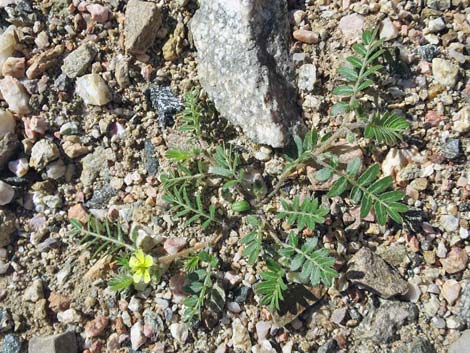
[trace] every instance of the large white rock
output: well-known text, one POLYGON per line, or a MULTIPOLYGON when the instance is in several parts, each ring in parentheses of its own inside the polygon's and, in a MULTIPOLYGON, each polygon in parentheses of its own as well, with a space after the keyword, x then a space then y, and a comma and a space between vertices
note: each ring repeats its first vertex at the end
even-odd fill
POLYGON ((19 80, 10 76, 7 76, 0 81, 0 92, 3 97, 3 99, 7 102, 9 109, 17 114, 22 115, 28 114, 30 112, 29 101, 29 96, 25 89, 19 80))
POLYGON ((9 26, 7 30, 0 35, 0 78, 2 74, 2 69, 3 65, 7 58, 13 55, 15 46, 17 43, 15 33, 15 26, 9 26))
POLYGON ((78 95, 84 100, 85 104, 101 106, 107 104, 111 99, 111 95, 108 87, 105 82, 100 75, 96 74, 89 74, 78 78, 76 83, 77 91, 78 95))
POLYGON ((296 92, 294 84, 294 68, 289 53, 291 35, 286 0, 201 0, 199 9, 192 18, 190 25, 197 53, 199 80, 221 114, 231 122, 242 127, 246 135, 258 143, 281 147, 289 142, 291 129, 299 122, 300 114, 296 102, 296 92))

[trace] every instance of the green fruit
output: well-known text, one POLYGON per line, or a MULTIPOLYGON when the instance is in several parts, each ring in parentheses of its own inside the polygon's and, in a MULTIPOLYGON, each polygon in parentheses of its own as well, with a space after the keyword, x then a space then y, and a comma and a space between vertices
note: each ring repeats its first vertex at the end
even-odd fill
POLYGON ((243 201, 238 201, 233 203, 232 205, 232 209, 236 212, 245 212, 249 210, 250 210, 251 206, 250 205, 246 200, 241 200, 243 201))

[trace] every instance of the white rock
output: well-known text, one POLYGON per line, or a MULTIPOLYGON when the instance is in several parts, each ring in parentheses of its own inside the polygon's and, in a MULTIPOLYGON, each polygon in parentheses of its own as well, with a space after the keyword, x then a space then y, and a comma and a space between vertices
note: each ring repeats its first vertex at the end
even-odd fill
POLYGON ((38 301, 39 300, 44 298, 44 291, 43 284, 41 280, 34 280, 31 285, 27 288, 26 289, 24 293, 23 298, 25 301, 29 301, 34 303, 38 301))
POLYGON ((51 163, 46 166, 46 172, 47 178, 57 180, 61 178, 65 175, 66 169, 66 167, 63 161, 63 160, 60 159, 56 161, 51 163))
POLYGON ((347 41, 355 40, 361 37, 364 24, 364 17, 358 14, 353 14, 342 17, 339 23, 339 28, 347 41))
POLYGON ((141 308, 142 310, 142 305, 141 300, 133 296, 130 301, 128 305, 129 310, 130 310, 133 312, 140 312, 141 308))
POLYGON ((89 74, 81 77, 77 79, 76 84, 77 90, 77 94, 84 100, 85 104, 102 106, 108 103, 111 99, 111 95, 108 87, 105 82, 100 75, 96 74, 89 74))
POLYGON ((380 38, 386 40, 384 41, 388 41, 397 38, 399 33, 398 29, 395 26, 388 16, 387 18, 382 21, 382 28, 380 32, 380 38))
POLYGON ((46 139, 43 139, 35 143, 31 151, 30 166, 34 168, 39 171, 45 169, 46 165, 59 158, 60 154, 58 149, 56 145, 52 142, 46 139))
POLYGON ((20 115, 28 114, 30 112, 29 103, 29 96, 22 84, 17 79, 10 76, 8 76, 0 80, 0 92, 4 99, 7 103, 10 110, 20 115))
POLYGON ((28 173, 29 167, 28 161, 24 158, 20 158, 22 159, 14 160, 9 162, 8 165, 9 170, 13 173, 18 177, 22 177, 28 173))
POLYGON ((272 326, 272 323, 269 321, 260 321, 256 323, 256 330, 258 341, 259 343, 265 340, 272 326))
POLYGON ((146 342, 146 338, 143 334, 143 326, 141 322, 137 321, 131 328, 130 333, 130 337, 132 348, 132 349, 136 350, 140 347, 146 342))
POLYGON ((454 87, 457 81, 458 72, 459 66, 450 62, 450 61, 439 58, 434 58, 432 61, 432 71, 434 79, 439 83, 450 88, 454 87))
POLYGON ((69 309, 64 311, 57 314, 57 320, 60 322, 67 324, 75 323, 79 323, 81 320, 81 315, 74 309, 69 309))
POLYGON ((247 327, 243 324, 239 318, 232 321, 232 333, 233 331, 232 338, 233 347, 236 351, 238 349, 242 351, 249 352, 252 346, 250 336, 247 327))
POLYGON ((313 91, 316 80, 316 69, 315 65, 311 64, 304 64, 299 68, 298 75, 298 88, 302 90, 309 91, 313 91))
POLYGON ((445 23, 442 17, 438 17, 440 18, 436 18, 429 21, 428 26, 427 28, 428 32, 433 33, 439 32, 445 29, 446 27, 445 23))
POLYGON ((170 331, 172 336, 178 343, 183 344, 185 343, 188 338, 189 332, 188 328, 186 324, 178 323, 174 323, 170 325, 170 331))
POLYGON ((9 26, 6 31, 0 34, 0 78, 1 76, 2 68, 4 63, 6 59, 13 55, 15 46, 17 43, 15 33, 15 26, 9 26))
POLYGON ((393 147, 387 154, 381 165, 383 173, 386 176, 393 175, 397 173, 407 165, 411 159, 411 152, 404 150, 399 150, 393 147))
POLYGON ((453 125, 454 130, 462 134, 470 131, 470 105, 468 105, 464 107, 457 113, 456 118, 453 125))
POLYGON ((0 206, 3 206, 8 204, 13 200, 15 193, 13 187, 6 183, 0 180, 0 206))
POLYGON ((0 109, 0 137, 4 136, 8 133, 13 133, 15 132, 16 122, 13 116, 10 112, 0 109))

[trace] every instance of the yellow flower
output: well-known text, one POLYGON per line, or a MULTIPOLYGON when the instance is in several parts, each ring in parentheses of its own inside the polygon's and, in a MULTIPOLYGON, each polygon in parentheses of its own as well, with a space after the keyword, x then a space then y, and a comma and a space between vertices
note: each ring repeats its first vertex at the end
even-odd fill
POLYGON ((150 270, 153 265, 153 259, 150 255, 146 255, 141 249, 138 249, 133 256, 132 255, 129 261, 129 265, 133 274, 133 279, 134 283, 139 283, 142 281, 145 283, 149 283, 151 279, 150 270))

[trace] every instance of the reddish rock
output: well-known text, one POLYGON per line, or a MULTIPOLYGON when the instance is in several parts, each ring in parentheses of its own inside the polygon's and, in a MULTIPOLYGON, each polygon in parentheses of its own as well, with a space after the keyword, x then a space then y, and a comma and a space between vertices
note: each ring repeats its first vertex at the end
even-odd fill
POLYGON ((468 256, 465 250, 457 247, 453 247, 445 259, 441 260, 442 265, 444 269, 447 273, 452 274, 465 270, 468 260, 468 256))
POLYGON ((293 32, 293 37, 297 40, 301 42, 311 44, 315 44, 319 42, 319 35, 316 33, 308 30, 302 29, 300 29, 293 32))
POLYGON ((77 220, 83 224, 87 223, 89 219, 89 216, 87 212, 84 207, 80 204, 76 204, 69 209, 68 214, 68 218, 77 220))
POLYGON ((109 323, 109 319, 106 317, 102 316, 98 316, 93 320, 88 322, 85 326, 85 336, 88 338, 92 338, 100 336, 104 331, 109 323))
POLYGON ((69 297, 56 292, 52 292, 49 297, 48 299, 49 303, 49 307, 54 313, 58 313, 58 312, 67 310, 69 307, 71 302, 69 297))

